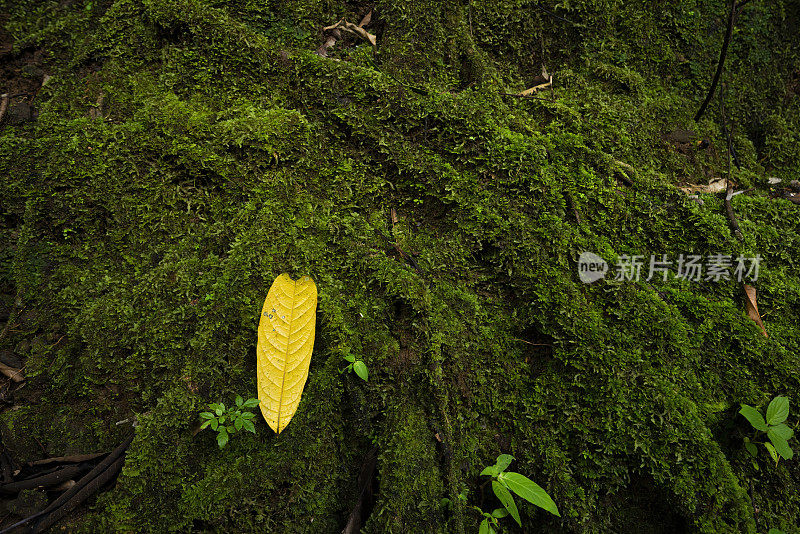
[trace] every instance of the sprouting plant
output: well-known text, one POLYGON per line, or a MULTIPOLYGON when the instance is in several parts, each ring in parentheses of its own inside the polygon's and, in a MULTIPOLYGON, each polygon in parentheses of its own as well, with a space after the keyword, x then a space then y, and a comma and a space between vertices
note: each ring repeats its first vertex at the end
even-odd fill
POLYGON ((497 459, 495 465, 487 467, 481 472, 480 476, 490 476, 493 491, 504 507, 496 509, 490 513, 485 512, 477 506, 473 507, 480 512, 484 518, 479 527, 479 534, 495 534, 499 528, 498 520, 510 514, 521 527, 521 519, 512 492, 533 504, 540 507, 553 514, 560 517, 557 506, 544 489, 530 479, 519 473, 506 471, 507 468, 514 459, 512 455, 502 454, 497 459))
POLYGON ((780 457, 787 460, 793 458, 793 451, 787 441, 794 436, 794 431, 785 424, 789 413, 789 399, 782 396, 777 396, 769 404, 766 411, 766 419, 757 409, 742 403, 739 413, 747 419, 756 431, 765 433, 770 442, 759 442, 753 441, 748 437, 744 437, 744 444, 746 449, 754 458, 757 454, 756 443, 762 443, 777 465, 780 457))
POLYGON ((223 403, 212 403, 208 405, 211 411, 204 412, 200 413, 200 417, 205 420, 199 428, 204 429, 208 427, 217 432, 217 443, 221 449, 227 444, 230 435, 243 429, 255 433, 255 428, 252 420, 256 415, 247 409, 257 407, 260 401, 256 398, 252 398, 245 401, 241 396, 237 396, 235 400, 236 407, 227 408, 223 403))
POLYGON ((351 371, 354 371, 359 377, 365 381, 368 381, 368 370, 366 365, 361 359, 357 359, 352 353, 348 353, 347 355, 343 356, 343 359, 350 363, 344 369, 340 370, 340 373, 351 371))

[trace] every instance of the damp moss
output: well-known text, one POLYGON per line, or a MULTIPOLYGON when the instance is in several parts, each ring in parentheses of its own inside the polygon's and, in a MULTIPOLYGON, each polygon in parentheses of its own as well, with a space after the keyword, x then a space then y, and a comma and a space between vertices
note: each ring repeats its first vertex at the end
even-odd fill
POLYGON ((519 506, 527 532, 657 531, 746 532, 800 528, 800 471, 794 460, 772 465, 763 454, 753 463, 741 444, 748 426, 736 412, 740 403, 762 406, 773 396, 797 391, 800 210, 769 192, 767 176, 795 179, 800 167, 797 6, 789 2, 747 4, 741 16, 725 73, 727 114, 743 169, 731 172, 751 192, 732 199, 744 240, 731 234, 721 198, 703 193, 701 206, 676 189, 675 183, 702 184, 727 172, 727 156, 716 104, 696 126, 690 121, 712 75, 724 27, 725 1, 626 4, 602 0, 548 7, 528 1, 472 2, 464 6, 392 1, 374 4, 378 50, 346 37, 321 58, 319 28, 341 18, 358 22, 372 5, 310 1, 119 0, 102 2, 40 3, 16 1, 5 26, 17 46, 47 50, 48 83, 36 93, 37 120, 0 130, 1 286, 35 314, 2 342, 25 358, 29 392, 1 414, 4 444, 21 459, 47 454, 111 449, 135 425, 136 435, 117 485, 73 517, 71 527, 83 531, 339 532, 359 497, 358 477, 365 452, 377 445, 379 456, 364 526, 366 532, 473 532, 481 518, 456 497, 463 492, 469 505, 497 506, 478 474, 502 452, 515 455, 514 468, 544 486, 560 507, 561 520, 524 503, 519 506), (319 289, 317 336, 308 383, 296 417, 279 437, 262 424, 220 450, 209 432, 194 433, 198 412, 208 403, 255 395, 255 332, 260 306, 273 279, 282 272, 312 275, 319 289), (582 251, 595 251, 612 263, 625 254, 761 255, 757 301, 770 337, 765 339, 746 314, 739 282, 674 280, 579 282, 576 261, 582 251), (554 75, 555 90, 529 100, 506 95, 528 88, 543 65, 554 75), (370 382, 339 372, 346 352, 357 353, 370 368, 370 382), (712 140, 707 150, 670 142, 669 133, 684 127, 712 140), (632 176, 633 188, 619 183, 620 168, 632 176))

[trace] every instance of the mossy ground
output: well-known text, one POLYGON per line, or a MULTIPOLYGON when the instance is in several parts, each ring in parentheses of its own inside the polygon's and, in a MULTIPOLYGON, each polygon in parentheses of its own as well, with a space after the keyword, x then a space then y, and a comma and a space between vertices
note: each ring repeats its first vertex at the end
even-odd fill
POLYGON ((726 172, 727 160, 717 99, 699 124, 691 123, 715 67, 728 9, 723 1, 539 3, 535 1, 403 2, 142 0, 11 2, 5 26, 19 50, 37 50, 50 80, 35 96, 36 120, 0 130, 1 283, 25 307, 19 324, 2 343, 24 357, 28 384, 1 415, 4 444, 20 458, 110 449, 131 429, 116 422, 136 416, 136 437, 117 485, 70 520, 76 531, 340 532, 355 502, 361 458, 373 445, 379 449, 375 501, 364 532, 475 532, 480 517, 468 509, 449 510, 440 500, 466 490, 470 504, 496 505, 477 475, 502 452, 517 457, 512 467, 546 487, 563 513, 560 519, 520 502, 525 532, 765 532, 771 527, 800 533, 800 468, 797 459, 773 465, 762 450, 756 468, 741 444, 749 425, 736 413, 741 402, 761 406, 777 394, 789 395, 796 424, 800 375, 800 208, 768 194, 767 176, 800 179, 800 7, 797 2, 751 2, 738 21, 724 76, 727 113, 742 166, 732 177, 751 192, 732 200, 745 239, 731 235, 722 199, 707 194, 701 207, 675 188, 677 182, 703 183, 726 172), (261 422, 257 435, 237 435, 220 451, 210 433, 191 434, 205 404, 255 394, 255 333, 260 306, 273 279, 282 272, 312 275, 319 289, 317 339, 303 401, 287 431, 277 437, 261 422), (764 338, 746 314, 739 282, 579 282, 575 260, 586 249, 612 260, 624 254, 759 254, 758 303, 770 338, 764 338), (341 19, 358 20, 373 6, 378 52, 347 38, 319 58, 320 28, 341 19), (555 92, 530 101, 501 95, 525 89, 544 63, 555 78, 555 92), (709 150, 676 151, 663 134, 686 126, 713 140, 709 150), (346 351, 360 355, 370 368, 370 382, 339 373, 346 351), (616 160, 637 170, 633 188, 619 184, 616 160), (390 243, 394 240, 420 267, 415 270, 390 243))

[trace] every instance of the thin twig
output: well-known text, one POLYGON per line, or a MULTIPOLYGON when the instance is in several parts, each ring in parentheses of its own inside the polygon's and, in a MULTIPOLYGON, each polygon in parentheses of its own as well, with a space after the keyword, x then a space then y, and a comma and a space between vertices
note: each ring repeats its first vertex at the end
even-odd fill
POLYGON ((509 96, 517 98, 530 99, 535 99, 549 101, 549 99, 542 97, 528 95, 524 95, 512 93, 499 92, 498 94, 505 96, 509 96))
POLYGON ((742 240, 743 236, 734 212, 732 206, 731 200, 733 196, 733 186, 731 176, 731 139, 730 134, 727 129, 727 122, 725 113, 724 98, 724 84, 720 92, 720 107, 723 126, 723 130, 727 133, 727 172, 726 176, 727 182, 725 202, 726 212, 731 229, 738 239, 742 240))
MULTIPOLYGON (((726 140, 728 152, 732 158, 733 162, 737 169, 741 170, 741 166, 734 144, 733 146, 732 132, 728 130, 727 124, 725 119, 724 110, 724 103, 721 107, 723 121, 722 128, 723 129, 722 133, 726 140)), ((724 83, 721 92, 720 96, 721 100, 723 97, 722 95, 724 91, 724 83)), ((731 131, 733 127, 731 126, 731 131)))
POLYGON ((45 456, 49 455, 48 454, 47 450, 41 442, 36 436, 31 436, 40 448, 45 456))
POLYGON ((576 27, 584 27, 584 25, 575 22, 562 17, 551 12, 545 9, 540 6, 536 5, 535 8, 556 19, 567 23, 571 24, 576 27))
POLYGON ((717 68, 710 88, 701 106, 694 117, 694 121, 698 122, 704 113, 706 108, 711 100, 714 94, 721 75, 732 35, 736 17, 737 9, 736 0, 731 0, 727 31, 723 43, 717 68))
POLYGON ((552 346, 552 343, 534 343, 518 338, 511 338, 513 339, 530 345, 537 346, 552 346))

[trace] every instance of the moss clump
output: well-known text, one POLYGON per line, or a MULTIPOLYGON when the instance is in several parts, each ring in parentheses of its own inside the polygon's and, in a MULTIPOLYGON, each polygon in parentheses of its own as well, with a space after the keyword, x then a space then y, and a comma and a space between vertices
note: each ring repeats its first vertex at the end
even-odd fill
POLYGON ((752 3, 742 12, 727 67, 727 111, 743 168, 732 177, 754 191, 732 200, 745 239, 731 235, 721 198, 704 194, 702 207, 674 188, 676 182, 702 183, 727 171, 721 120, 713 108, 694 130, 713 139, 710 149, 681 148, 666 139, 677 128, 687 128, 715 67, 726 1, 625 4, 598 0, 553 8, 527 1, 474 2, 459 7, 430 2, 379 2, 373 9, 379 52, 344 38, 322 59, 317 29, 342 17, 359 20, 371 5, 312 2, 118 0, 111 2, 38 3, 15 1, 6 25, 17 46, 46 49, 49 81, 36 95, 37 121, 3 126, 0 135, 0 242, 0 285, 36 314, 1 342, 25 358, 30 391, 0 415, 9 449, 23 460, 34 454, 34 436, 50 454, 111 448, 130 429, 117 421, 137 419, 136 436, 117 486, 73 519, 75 528, 87 531, 221 531, 339 532, 358 498, 357 478, 365 450, 379 447, 374 503, 364 525, 367 532, 453 532, 474 530, 480 517, 461 504, 447 510, 440 501, 461 494, 486 509, 496 504, 480 484, 479 472, 503 451, 518 458, 514 467, 548 489, 562 512, 561 520, 522 504, 525 529, 544 532, 670 531, 745 532, 800 528, 800 471, 797 462, 752 462, 741 444, 748 425, 735 413, 741 402, 761 406, 774 396, 799 390, 800 210, 769 193, 766 177, 798 178, 800 106, 795 84, 800 59, 795 2, 752 3), (192 434, 202 405, 255 394, 255 331, 261 303, 272 280, 281 272, 312 275, 320 291, 316 346, 303 399, 291 425, 278 437, 262 425, 255 436, 239 434, 221 451, 209 433, 192 434), (579 282, 575 262, 582 251, 594 251, 610 261, 632 254, 761 255, 758 297, 769 339, 747 318, 737 280, 579 282), (544 63, 555 76, 555 93, 528 100, 504 96, 527 88, 544 63), (370 368, 370 382, 337 373, 348 350, 361 356, 370 368), (631 189, 617 183, 621 167, 635 174, 631 189))

